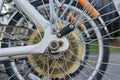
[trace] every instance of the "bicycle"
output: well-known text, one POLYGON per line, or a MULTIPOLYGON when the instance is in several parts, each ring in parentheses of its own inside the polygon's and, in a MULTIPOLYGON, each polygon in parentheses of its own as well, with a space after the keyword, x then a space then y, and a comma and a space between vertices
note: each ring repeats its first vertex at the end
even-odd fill
MULTIPOLYGON (((29 79, 34 80, 86 80, 101 80, 105 73, 109 59, 109 50, 108 43, 107 39, 103 39, 110 36, 110 34, 106 26, 110 23, 108 22, 112 22, 115 20, 108 21, 106 22, 101 18, 111 13, 103 14, 102 16, 99 12, 99 11, 106 7, 110 5, 110 3, 100 8, 99 10, 95 9, 95 6, 101 1, 89 0, 91 1, 83 0, 69 0, 71 1, 63 0, 12 0, 8 3, 7 0, 1 0, 0 9, 0 10, 5 7, 2 5, 8 4, 13 5, 12 6, 11 10, 0 16, 7 16, 9 19, 6 26, 6 24, 0 24, 3 26, 1 32, 1 44, 0 55, 2 63, 4 63, 5 69, 8 75, 8 80, 25 80, 29 79), (91 49, 91 47, 92 47, 96 48, 97 52, 98 53, 93 53, 91 49)), ((106 79, 110 79, 109 78, 105 76, 106 79)))

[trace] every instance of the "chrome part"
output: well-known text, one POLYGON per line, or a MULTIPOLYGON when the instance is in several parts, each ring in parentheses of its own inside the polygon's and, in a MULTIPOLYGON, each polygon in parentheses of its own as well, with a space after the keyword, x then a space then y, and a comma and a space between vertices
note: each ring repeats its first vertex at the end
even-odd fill
POLYGON ((13 62, 11 62, 11 66, 12 66, 14 71, 16 74, 17 78, 19 78, 21 80, 25 80, 21 75, 17 68, 15 66, 17 65, 13 62))
POLYGON ((113 0, 114 3, 116 8, 118 10, 119 16, 120 14, 120 0, 113 0))
POLYGON ((2 7, 5 0, 0 0, 0 12, 1 14, 2 7))
POLYGON ((107 27, 102 18, 99 16, 98 19, 99 19, 101 23, 104 27, 103 27, 106 32, 111 39, 111 36, 107 27))

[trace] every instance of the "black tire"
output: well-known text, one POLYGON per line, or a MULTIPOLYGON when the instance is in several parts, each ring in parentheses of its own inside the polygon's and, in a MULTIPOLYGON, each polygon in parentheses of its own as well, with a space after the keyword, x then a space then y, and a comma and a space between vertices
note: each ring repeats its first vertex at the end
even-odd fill
MULTIPOLYGON (((107 47, 102 47, 104 48, 103 53, 103 58, 101 62, 104 62, 100 64, 102 65, 99 67, 99 71, 94 77, 96 78, 92 80, 97 80, 95 79, 100 80, 101 80, 107 68, 107 64, 103 64, 106 63, 110 62, 109 61, 109 48, 107 47)), ((6 69, 6 71, 9 77, 11 77, 14 73, 13 68, 12 70, 11 63, 10 65, 11 61, 5 61, 3 62, 6 68, 9 67, 11 67, 11 68, 6 69)), ((16 14, 13 18, 14 19, 18 21, 19 21, 19 19, 23 16, 21 14, 17 13, 16 14)), ((40 5, 41 3, 42 2, 38 0, 38 1, 33 2, 32 4, 36 7, 40 5)), ((104 30, 103 28, 101 31, 100 29, 101 36, 103 36, 107 34, 104 30)), ((15 76, 14 76, 9 80, 20 80, 15 76)), ((12 29, 11 28, 7 28, 6 31, 7 32, 11 33, 12 31, 12 29)), ((9 24, 10 25, 15 25, 16 23, 15 22, 11 20, 9 24)), ((108 44, 107 40, 103 40, 103 45, 108 45, 108 44)), ((2 44, 2 47, 8 47, 8 45, 6 44, 2 44)), ((89 55, 89 51, 86 51, 86 55, 89 55)), ((81 71, 84 67, 85 66, 80 66, 81 71)), ((90 45, 86 45, 86 49, 90 49, 89 48, 88 46, 90 45)), ((76 71, 75 74, 79 73, 81 72, 76 71)), ((89 58, 90 57, 85 57, 85 60, 89 58)), ((48 1, 49 0, 46 0, 46 4, 48 1)), ((74 74, 71 74, 72 77, 74 74)), ((68 3, 68 1, 65 2, 68 3)))

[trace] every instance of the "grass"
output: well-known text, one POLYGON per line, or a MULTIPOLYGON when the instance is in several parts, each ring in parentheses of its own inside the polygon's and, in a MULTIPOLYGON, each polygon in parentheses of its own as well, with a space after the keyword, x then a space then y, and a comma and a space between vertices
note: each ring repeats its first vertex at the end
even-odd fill
POLYGON ((120 52, 120 48, 110 48, 110 52, 120 52))
MULTIPOLYGON (((116 37, 114 40, 110 40, 109 43, 109 45, 114 46, 119 46, 120 47, 120 37, 116 37)), ((95 52, 97 52, 99 50, 97 45, 89 45, 89 47, 90 51, 95 52)), ((120 48, 113 47, 111 47, 109 48, 111 53, 114 52, 120 52, 120 48)))
MULTIPOLYGON (((120 47, 120 37, 116 37, 117 38, 113 40, 115 41, 110 42, 112 41, 109 42, 110 45, 115 46, 119 46, 120 47)), ((118 48, 113 47, 109 49, 111 50, 109 51, 114 52, 120 52, 120 48, 118 48)))
POLYGON ((89 45, 89 47, 90 51, 95 52, 99 51, 98 50, 98 46, 94 45, 89 45))
MULTIPOLYGON (((117 37, 114 41, 110 42, 110 45, 117 46, 119 46, 120 47, 120 37, 117 37)), ((118 48, 113 47, 109 49, 111 50, 109 51, 114 52, 119 52, 120 50, 120 48, 118 48)))
MULTIPOLYGON (((89 47, 90 51, 95 52, 97 52, 99 50, 98 47, 99 46, 93 45, 89 45, 89 47)), ((110 52, 120 52, 120 48, 109 48, 110 50, 110 52)))

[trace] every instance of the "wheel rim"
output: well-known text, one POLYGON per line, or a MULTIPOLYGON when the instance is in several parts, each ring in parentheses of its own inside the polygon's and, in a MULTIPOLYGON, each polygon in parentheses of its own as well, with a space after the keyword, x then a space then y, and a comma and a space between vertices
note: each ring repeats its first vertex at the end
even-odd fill
MULTIPOLYGON (((82 63, 80 63, 76 65, 74 63, 74 66, 71 65, 71 69, 70 69, 62 74, 63 75, 57 74, 59 75, 55 75, 56 73, 55 73, 51 76, 46 72, 41 70, 43 70, 42 67, 44 66, 39 67, 40 66, 38 64, 41 64, 39 63, 32 62, 37 60, 36 59, 40 57, 41 55, 30 55, 29 57, 28 55, 29 62, 32 66, 39 74, 39 75, 46 76, 49 78, 63 78, 67 76, 71 77, 70 76, 70 74, 75 72, 79 67, 81 64, 82 63), (39 66, 37 67, 35 66, 36 64, 39 66), (73 67, 76 67, 76 69, 73 69, 73 67), (39 70, 37 69, 40 68, 39 70), (67 73, 69 74, 66 74, 66 72, 67 73)), ((84 46, 86 43, 83 42, 82 45, 82 47, 80 47, 81 49, 77 50, 76 52, 80 53, 76 56, 79 56, 79 59, 75 61, 81 60, 80 59, 85 57, 82 57, 84 54, 86 57, 85 52, 84 50, 80 50, 83 49, 85 49, 84 46)), ((38 62, 42 61, 43 62, 40 62, 45 64, 44 65, 49 66, 51 66, 46 64, 45 63, 45 62, 41 60, 43 60, 45 58, 48 59, 48 61, 50 64, 50 59, 49 59, 51 56, 53 57, 53 54, 48 54, 50 55, 47 55, 48 58, 45 57, 47 56, 43 55, 42 57, 44 58, 41 58, 42 59, 38 61, 38 62)), ((32 45, 30 44, 35 44, 36 42, 35 43, 31 41, 37 40, 36 39, 36 35, 35 37, 36 33, 33 33, 31 37, 30 36, 29 44, 32 45)), ((93 29, 95 30, 97 34, 96 33, 97 37, 99 34, 98 40, 99 45, 102 45, 102 41, 99 40, 100 37, 101 39, 101 36, 99 32, 98 28, 93 29)), ((72 32, 71 35, 72 33, 73 38, 75 38, 75 40, 80 41, 81 35, 80 37, 77 33, 76 35, 76 32, 72 32)), ((98 61, 102 62, 100 61, 102 61, 102 56, 103 58, 102 53, 103 55, 102 50, 103 52, 102 47, 98 48, 100 49, 99 55, 100 57, 98 61)), ((95 75, 96 74, 98 69, 99 69, 100 65, 100 62, 99 64, 98 62, 97 67, 95 67, 95 70, 92 75, 95 75)), ((39 29, 39 31, 42 35, 43 34, 45 33, 41 30, 43 29, 39 29)), ((57 61, 64 66, 61 62, 64 62, 64 59, 63 61, 61 60, 57 61)), ((96 24, 92 23, 91 22, 92 26, 96 26, 96 24)), ((71 58, 72 55, 65 55, 67 56, 71 58)), ((95 77, 91 76, 89 79, 91 80, 91 79, 95 77)), ((58 24, 60 26, 65 24, 58 24)), ((69 23, 70 22, 66 22, 62 21, 65 23, 69 23)), ((56 60, 56 58, 53 58, 52 59, 56 60)), ((61 71, 56 70, 56 72, 58 71, 59 72, 61 71)), ((56 55, 59 55, 57 54, 54 55, 56 57, 56 55)), ((53 71, 48 72, 50 73, 53 71)), ((54 62, 53 60, 51 61, 54 62)), ((74 7, 73 9, 75 9, 74 7)), ((60 56, 59 58, 61 58, 60 56)), ((83 58, 82 60, 84 60, 83 58)), ((45 67, 47 68, 49 67, 45 67)))
MULTIPOLYGON (((76 74, 74 73, 75 71, 73 73, 73 74, 71 73, 73 70, 74 69, 71 70, 70 71, 70 72, 66 73, 68 72, 64 72, 61 76, 61 74, 56 76, 51 76, 47 73, 45 73, 41 70, 37 68, 34 67, 36 71, 40 71, 38 72, 40 76, 41 75, 50 79, 51 78, 55 79, 59 78, 63 78, 62 79, 66 77, 68 77, 70 79, 74 78, 76 76, 72 77, 71 74, 72 74, 72 75, 76 74)), ((101 65, 101 63, 96 63, 96 66, 95 64, 94 69, 91 67, 94 67, 89 64, 86 66, 88 66, 93 69, 93 70, 92 74, 88 77, 88 80, 91 80, 95 78, 94 76, 98 73, 97 69, 98 71, 101 65)), ((96 35, 98 39, 98 43, 100 45, 104 44, 103 43, 102 40, 100 40, 99 39, 101 39, 101 34, 100 33, 97 27, 95 28, 94 28, 96 35)), ((99 62, 101 62, 103 58, 103 46, 99 46, 99 52, 98 56, 99 56, 97 60, 99 62)), ((90 23, 91 25, 92 26, 96 26, 96 24, 92 21, 90 17, 87 17, 89 16, 85 14, 84 17, 88 19, 90 19, 89 25, 90 23)), ((81 70, 80 69, 79 70, 80 66, 79 68, 80 64, 80 61, 79 64, 79 66, 76 66, 78 69, 75 69, 76 71, 81 70)), ((77 61, 78 63, 78 60, 83 61, 81 59, 83 58, 84 61, 84 58, 86 55, 83 57, 78 59, 77 61)), ((76 8, 74 7, 72 7, 73 11, 75 9, 76 11, 76 8)), ((81 44, 85 45, 87 43, 85 42, 84 44, 84 42, 81 44)), ((60 70, 57 72, 62 73, 60 70)), ((85 54, 84 51, 83 49, 83 54, 85 54)), ((66 22, 62 21, 64 22, 63 23, 68 23, 66 22)), ((82 61, 86 63, 85 64, 88 62, 82 61)), ((36 64, 32 64, 33 66, 36 64)), ((49 6, 47 5, 46 5, 47 7, 49 6)), ((41 7, 39 8, 44 8, 42 7, 41 7)), ((79 12, 79 11, 77 8, 78 12, 79 12)), ((49 56, 46 57, 49 58, 49 56)), ((84 64, 81 65, 84 66, 84 64)), ((63 25, 65 24, 61 24, 63 25)), ((44 57, 43 55, 42 57, 44 57)), ((31 58, 30 56, 29 58, 31 58)), ((73 67, 74 67, 73 65, 72 69, 73 67)))

